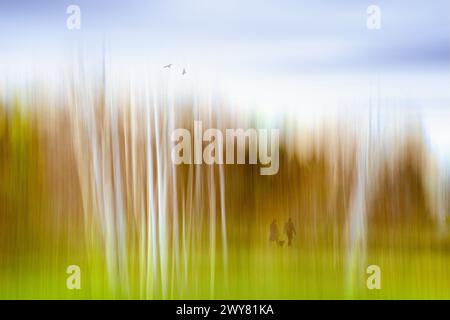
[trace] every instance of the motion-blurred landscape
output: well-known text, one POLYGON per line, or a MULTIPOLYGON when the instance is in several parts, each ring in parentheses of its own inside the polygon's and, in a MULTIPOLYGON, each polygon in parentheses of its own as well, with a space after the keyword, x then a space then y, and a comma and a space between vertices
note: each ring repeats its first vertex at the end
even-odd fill
MULTIPOLYGON (((192 129, 193 119, 202 120, 205 126, 217 128, 256 128, 268 126, 263 119, 251 111, 230 112, 228 107, 220 101, 193 94, 190 100, 147 91, 145 86, 121 94, 104 86, 96 90, 73 85, 61 96, 70 98, 57 108, 44 92, 30 91, 28 96, 19 96, 1 107, 1 163, 0 266, 2 298, 251 298, 449 298, 449 229, 447 209, 449 205, 446 172, 427 148, 419 118, 401 113, 392 126, 376 130, 386 120, 349 122, 342 118, 330 118, 308 129, 287 116, 280 119, 280 170, 275 176, 261 176, 256 165, 174 165, 170 159, 172 130, 179 127, 192 129), (269 224, 276 218, 281 228, 290 216, 293 220, 297 233, 292 246, 274 246, 269 243, 269 224), (67 265, 78 264, 82 271, 82 290, 67 291, 65 284, 67 265), (382 271, 382 290, 369 291, 366 287, 366 267, 371 264, 379 265, 382 271)), ((384 113, 375 107, 370 109, 368 119, 384 113)))
POLYGON ((450 188, 450 4, 447 0, 423 1, 392 0, 362 1, 291 0, 245 1, 161 0, 97 1, 0 1, 0 299, 450 299, 450 188), (279 129, 279 169, 276 175, 260 175, 260 164, 175 165, 171 159, 173 129, 185 128, 192 132, 194 121, 202 121, 204 129, 279 129), (68 290, 66 269, 73 264, 81 268, 81 289, 68 290), (367 287, 367 267, 380 266, 381 288, 372 290, 367 287), (68 28, 68 5, 79 6, 79 28, 68 28), (369 5, 379 6, 379 29, 368 28, 369 5), (290 247, 283 228, 290 217, 296 232, 290 247), (270 224, 276 219, 280 237, 278 244, 270 241, 270 224))

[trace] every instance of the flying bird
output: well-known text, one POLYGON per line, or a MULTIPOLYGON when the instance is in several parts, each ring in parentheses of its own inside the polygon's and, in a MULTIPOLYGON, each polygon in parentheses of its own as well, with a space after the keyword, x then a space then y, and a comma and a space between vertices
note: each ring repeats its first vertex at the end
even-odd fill
POLYGON ((173 65, 172 64, 168 64, 168 65, 163 66, 163 68, 169 68, 173 65))

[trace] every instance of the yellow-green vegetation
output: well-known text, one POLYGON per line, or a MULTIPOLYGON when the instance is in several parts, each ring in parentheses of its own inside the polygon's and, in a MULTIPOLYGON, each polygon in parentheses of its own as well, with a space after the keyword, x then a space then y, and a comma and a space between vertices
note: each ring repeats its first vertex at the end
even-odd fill
MULTIPOLYGON (((340 177, 340 183, 329 182, 324 159, 316 155, 302 162, 295 159, 288 160, 285 151, 281 152, 280 174, 272 177, 260 177, 253 166, 237 166, 225 170, 224 205, 226 209, 226 230, 222 229, 221 198, 219 172, 183 167, 177 171, 177 185, 172 185, 163 195, 147 196, 150 192, 142 165, 145 161, 133 158, 134 152, 145 155, 146 148, 129 146, 131 137, 124 131, 120 149, 123 173, 123 221, 103 219, 109 211, 116 220, 119 212, 110 208, 91 205, 99 196, 110 196, 112 205, 117 207, 117 187, 98 192, 91 180, 93 170, 83 156, 63 133, 70 136, 71 127, 61 118, 60 130, 43 130, 46 123, 29 112, 23 112, 18 103, 9 109, 0 105, 0 298, 43 299, 266 299, 415 299, 450 299, 450 245, 447 230, 440 231, 428 218, 419 179, 414 169, 407 169, 395 179, 388 179, 371 206, 363 254, 356 257, 361 265, 349 261, 346 213, 351 175, 340 177), (276 217, 281 228, 288 215, 294 218, 297 232, 292 247, 272 245, 268 242, 269 222, 276 217), (381 290, 369 290, 366 286, 366 268, 370 263, 381 267, 381 290), (74 264, 81 268, 81 290, 70 290, 66 287, 67 267, 74 264), (159 229, 163 217, 155 213, 162 198, 167 199, 166 207, 158 211, 168 216, 165 228, 159 229), (392 216, 399 212, 415 212, 411 217, 392 216), (116 230, 123 225, 123 234, 116 230)), ((100 185, 114 184, 113 175, 114 161, 104 155, 106 160, 100 185)), ((109 130, 103 131, 101 150, 106 150, 110 141, 109 130)), ((159 182, 154 184, 155 194, 162 189, 159 182)))

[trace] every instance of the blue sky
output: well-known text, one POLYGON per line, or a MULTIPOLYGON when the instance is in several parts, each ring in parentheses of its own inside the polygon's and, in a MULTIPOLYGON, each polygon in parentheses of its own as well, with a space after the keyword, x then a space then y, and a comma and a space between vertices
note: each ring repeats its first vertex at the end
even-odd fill
POLYGON ((364 1, 360 0, 334 1, 315 0, 303 1, 280 0, 250 1, 224 0, 220 1, 202 0, 183 1, 179 0, 153 1, 131 0, 126 1, 50 0, 36 0, 30 1, 16 0, 0 2, 0 49, 10 53, 38 52, 51 55, 65 50, 75 43, 97 50, 106 41, 112 49, 134 56, 138 54, 148 57, 168 57, 188 60, 195 59, 245 67, 254 71, 263 70, 279 72, 327 71, 370 70, 405 68, 442 68, 449 65, 450 25, 450 2, 446 0, 414 0, 364 1), (78 31, 67 31, 65 24, 67 17, 65 10, 69 4, 79 5, 82 13, 82 29, 78 31), (367 8, 371 3, 381 7, 382 30, 371 31, 366 28, 367 8))

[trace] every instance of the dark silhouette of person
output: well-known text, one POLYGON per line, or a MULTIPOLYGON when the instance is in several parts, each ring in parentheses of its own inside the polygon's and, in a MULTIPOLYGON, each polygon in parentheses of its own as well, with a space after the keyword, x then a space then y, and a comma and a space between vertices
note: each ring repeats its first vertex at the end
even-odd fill
POLYGON ((288 246, 291 246, 293 238, 296 233, 296 231, 293 223, 291 218, 290 217, 286 223, 285 222, 284 230, 287 236, 288 240, 288 246))
POLYGON ((274 219, 270 225, 269 241, 270 243, 275 242, 277 245, 279 241, 279 233, 276 219, 274 219))

